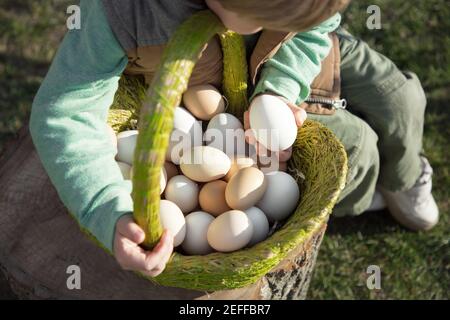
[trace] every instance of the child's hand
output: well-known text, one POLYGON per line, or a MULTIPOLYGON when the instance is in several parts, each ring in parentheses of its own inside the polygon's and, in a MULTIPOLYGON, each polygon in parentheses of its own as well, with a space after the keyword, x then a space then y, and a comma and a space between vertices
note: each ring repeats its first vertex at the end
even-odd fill
POLYGON ((145 238, 145 233, 133 220, 131 216, 124 216, 117 221, 114 243, 114 254, 117 261, 122 268, 126 270, 138 271, 151 277, 155 277, 162 273, 173 251, 173 236, 170 231, 166 230, 157 246, 151 251, 146 251, 140 247, 145 238))
MULTIPOLYGON (((266 155, 270 152, 265 147, 258 143, 251 130, 250 130, 249 110, 244 113, 244 127, 246 131, 246 140, 248 144, 255 145, 255 147, 258 155, 266 155)), ((307 118, 307 114, 305 110, 297 106, 289 101, 283 97, 275 95, 280 99, 284 101, 292 111, 296 120, 297 126, 301 127, 307 118)), ((278 152, 277 154, 280 164, 280 170, 285 170, 287 166, 287 161, 291 158, 292 154, 292 148, 278 152)))

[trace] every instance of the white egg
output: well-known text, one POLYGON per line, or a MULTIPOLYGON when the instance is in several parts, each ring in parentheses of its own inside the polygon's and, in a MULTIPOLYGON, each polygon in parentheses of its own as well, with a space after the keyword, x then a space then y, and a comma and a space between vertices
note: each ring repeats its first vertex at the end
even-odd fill
POLYGON ((244 211, 252 222, 253 226, 253 235, 248 246, 252 246, 266 239, 269 233, 269 223, 267 218, 263 211, 256 207, 252 207, 244 211))
POLYGON ((126 164, 132 165, 133 163, 138 134, 138 130, 131 130, 122 132, 117 135, 118 153, 116 159, 121 162, 128 163, 126 164))
POLYGON ((212 248, 220 252, 230 252, 238 250, 247 246, 251 239, 253 234, 253 227, 252 222, 248 216, 244 212, 236 210, 232 210, 222 214, 211 223, 208 229, 207 236, 208 242, 212 248))
POLYGON ((294 143, 297 137, 297 133, 298 129, 294 115, 292 111, 285 102, 275 96, 269 95, 258 95, 252 102, 250 108, 250 126, 258 142, 270 150, 275 151, 285 150, 291 147, 294 143))
MULTIPOLYGON (((167 175, 167 173, 164 167, 161 169, 160 178, 160 193, 161 195, 164 191, 166 187, 168 178, 167 175)), ((133 177, 133 173, 134 173, 133 167, 130 167, 129 174, 130 179, 134 178, 133 177)))
POLYGON ((221 113, 213 117, 209 123, 204 135, 204 142, 209 146, 220 150, 230 156, 238 154, 244 155, 246 150, 245 134, 242 123, 233 115, 225 113, 221 113))
POLYGON ((130 180, 131 178, 130 172, 131 170, 131 166, 129 164, 122 162, 118 161, 117 163, 121 171, 122 175, 125 181, 126 180, 130 180))
POLYGON ((165 190, 165 198, 170 201, 174 203, 180 208, 182 212, 186 214, 194 210, 198 206, 199 188, 197 184, 188 178, 182 175, 178 175, 169 180, 165 190))
POLYGON ((183 250, 190 255, 205 255, 213 252, 213 248, 209 244, 207 239, 207 235, 208 229, 210 225, 213 221, 214 217, 207 213, 202 211, 198 211, 189 214, 185 217, 186 223, 186 236, 182 245, 183 250))
POLYGON ((177 107, 174 112, 174 126, 171 134, 168 148, 166 152, 166 160, 173 162, 174 164, 179 165, 181 156, 184 150, 186 150, 196 146, 201 146, 203 143, 203 133, 201 123, 194 118, 187 110, 181 107, 177 107))
POLYGON ((263 211, 270 221, 278 221, 283 220, 293 213, 297 206, 300 198, 299 188, 294 178, 285 172, 276 171, 265 174, 267 186, 266 191, 262 199, 255 205, 263 211))
POLYGON ((176 204, 170 201, 166 200, 160 200, 160 215, 161 223, 164 229, 169 229, 174 237, 174 247, 179 246, 184 240, 186 233, 186 225, 185 218, 183 214, 176 204))

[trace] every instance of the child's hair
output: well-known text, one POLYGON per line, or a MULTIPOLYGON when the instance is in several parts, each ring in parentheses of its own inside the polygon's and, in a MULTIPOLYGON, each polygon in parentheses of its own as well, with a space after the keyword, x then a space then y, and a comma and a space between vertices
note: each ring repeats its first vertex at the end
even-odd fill
POLYGON ((232 11, 259 24, 266 29, 285 31, 303 31, 319 24, 345 8, 351 0, 218 0, 225 9, 232 11))

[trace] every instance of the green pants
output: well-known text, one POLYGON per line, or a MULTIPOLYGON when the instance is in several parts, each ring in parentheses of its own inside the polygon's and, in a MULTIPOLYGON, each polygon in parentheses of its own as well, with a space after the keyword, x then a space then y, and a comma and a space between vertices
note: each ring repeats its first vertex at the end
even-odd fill
POLYGON ((348 100, 348 110, 337 110, 334 115, 309 115, 309 119, 317 120, 331 129, 344 145, 349 158, 349 172, 347 178, 347 184, 334 211, 334 215, 339 216, 361 214, 369 207, 377 184, 391 191, 399 191, 411 188, 417 180, 421 172, 420 159, 426 102, 425 95, 419 80, 415 74, 400 71, 388 58, 373 50, 365 43, 340 28, 339 34, 342 59, 341 66, 342 88, 342 97, 348 100))

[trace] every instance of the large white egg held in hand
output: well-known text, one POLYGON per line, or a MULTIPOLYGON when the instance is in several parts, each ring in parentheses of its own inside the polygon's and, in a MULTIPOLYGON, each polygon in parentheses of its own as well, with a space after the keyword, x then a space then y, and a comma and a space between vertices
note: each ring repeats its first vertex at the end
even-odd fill
POLYGON ((258 142, 271 151, 276 151, 285 150, 291 147, 294 143, 296 139, 298 130, 294 114, 287 104, 277 97, 270 95, 258 95, 252 102, 250 108, 250 126, 258 142))
POLYGON ((265 174, 267 186, 266 191, 262 199, 255 205, 264 212, 270 221, 280 221, 285 219, 294 212, 295 208, 296 208, 300 198, 299 188, 294 178, 285 172, 276 171, 265 174))
POLYGON ((201 125, 187 110, 181 107, 177 107, 174 112, 174 119, 173 130, 171 134, 168 148, 166 152, 166 160, 172 162, 177 165, 179 165, 182 154, 186 150, 196 146, 201 146, 203 143, 203 133, 201 125))
POLYGON ((208 182, 222 178, 229 172, 231 165, 231 160, 226 154, 219 150, 208 146, 198 146, 184 152, 180 162, 180 166, 182 173, 192 180, 199 182, 208 182))
POLYGON ((231 157, 237 154, 245 154, 246 149, 245 134, 242 123, 233 115, 226 113, 222 113, 213 117, 208 124, 207 130, 205 131, 204 138, 206 145, 218 149, 222 151, 231 157))
POLYGON ((126 163, 133 166, 134 154, 137 142, 138 132, 137 130, 131 130, 122 132, 117 135, 117 142, 118 152, 116 158, 118 161, 126 163))
POLYGON ((210 253, 214 251, 212 247, 208 244, 207 235, 208 229, 210 225, 214 220, 214 217, 205 212, 199 211, 191 213, 185 217, 186 223, 186 235, 182 245, 183 250, 190 255, 205 255, 210 253))
POLYGON ((256 207, 253 207, 245 210, 245 212, 252 222, 253 226, 253 235, 248 246, 252 246, 266 239, 269 233, 269 223, 267 218, 263 211, 256 207))
POLYGON ((207 234, 208 243, 209 243, 211 247, 220 252, 232 252, 243 248, 249 244, 253 234, 253 226, 251 220, 243 211, 233 210, 224 213, 215 219, 210 225, 207 234))
POLYGON ((186 234, 186 225, 185 218, 182 212, 177 205, 170 201, 166 200, 160 200, 160 215, 161 223, 164 229, 169 229, 174 237, 174 247, 178 246, 184 241, 186 234))
POLYGON ((168 183, 165 190, 165 198, 170 201, 176 204, 181 210, 185 214, 186 214, 192 211, 198 206, 199 188, 197 184, 185 176, 179 175, 172 178, 168 183))

